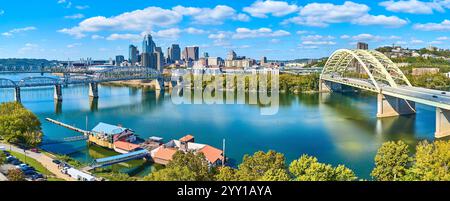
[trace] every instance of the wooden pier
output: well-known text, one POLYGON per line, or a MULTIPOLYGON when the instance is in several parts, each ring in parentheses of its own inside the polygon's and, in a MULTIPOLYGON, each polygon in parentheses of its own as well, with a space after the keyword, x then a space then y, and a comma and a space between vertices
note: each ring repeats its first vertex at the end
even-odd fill
POLYGON ((50 118, 46 118, 45 120, 46 120, 57 125, 64 127, 77 132, 82 133, 85 135, 88 135, 92 133, 91 131, 87 131, 64 123, 50 118))

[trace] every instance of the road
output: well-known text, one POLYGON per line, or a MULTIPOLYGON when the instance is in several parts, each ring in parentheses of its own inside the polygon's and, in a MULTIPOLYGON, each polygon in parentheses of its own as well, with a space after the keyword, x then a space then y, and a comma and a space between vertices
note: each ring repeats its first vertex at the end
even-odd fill
MULTIPOLYGON (((54 159, 42 153, 37 153, 29 151, 26 151, 26 156, 34 159, 38 161, 39 162, 51 172, 59 178, 68 181, 74 181, 76 180, 67 175, 62 173, 59 169, 57 165, 52 162, 53 160, 54 159)), ((13 145, 6 144, 0 143, 0 146, 5 146, 6 150, 10 150, 16 152, 24 154, 24 150, 13 145)))
MULTIPOLYGON (((383 84, 379 86, 383 94, 412 101, 423 104, 444 109, 450 110, 450 92, 443 91, 423 88, 422 87, 404 86, 393 87, 383 84)), ((324 77, 325 80, 332 81, 344 84, 351 86, 353 85, 359 88, 364 87, 376 92, 375 86, 371 84, 369 80, 350 78, 331 77, 327 76, 329 77, 324 77)))

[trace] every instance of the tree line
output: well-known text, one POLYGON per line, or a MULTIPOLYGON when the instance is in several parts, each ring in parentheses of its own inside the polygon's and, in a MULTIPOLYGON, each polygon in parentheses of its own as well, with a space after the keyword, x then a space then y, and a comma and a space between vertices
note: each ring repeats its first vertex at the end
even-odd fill
MULTIPOLYGON (((283 154, 272 150, 265 152, 259 151, 251 155, 245 155, 241 163, 235 168, 227 166, 221 167, 210 167, 202 154, 196 154, 189 152, 185 153, 180 151, 174 154, 172 162, 171 160, 164 169, 157 170, 142 178, 132 177, 122 173, 116 173, 112 172, 104 175, 113 180, 118 180, 134 181, 138 180, 149 181, 356 181, 367 180, 359 178, 350 168, 343 165, 339 165, 335 166, 321 162, 315 157, 304 154, 297 159, 287 164, 283 154)), ((370 175, 372 180, 379 181, 450 181, 450 172, 449 168, 450 160, 450 141, 436 141, 432 143, 425 141, 419 143, 415 148, 415 153, 411 153, 409 146, 402 141, 391 141, 383 143, 378 150, 374 159, 374 167, 370 175)))

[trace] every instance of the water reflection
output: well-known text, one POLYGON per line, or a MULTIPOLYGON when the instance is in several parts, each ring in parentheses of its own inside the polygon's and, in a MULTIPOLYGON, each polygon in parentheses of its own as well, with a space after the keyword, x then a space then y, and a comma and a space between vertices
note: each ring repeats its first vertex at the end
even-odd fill
MULTIPOLYGON (((160 136, 166 140, 177 139, 187 134, 195 135, 197 142, 209 144, 218 147, 222 147, 222 141, 225 137, 227 144, 227 156, 238 165, 244 155, 260 150, 266 151, 271 149, 284 153, 288 161, 296 159, 302 154, 306 153, 318 157, 320 161, 335 164, 343 163, 353 169, 360 177, 368 178, 373 165, 373 158, 378 148, 384 141, 401 139, 412 145, 423 139, 433 140, 435 110, 418 105, 418 115, 376 119, 376 97, 370 94, 356 93, 330 93, 293 95, 289 94, 280 94, 279 99, 280 106, 277 114, 270 116, 260 115, 261 104, 248 104, 252 93, 245 93, 245 104, 172 104, 171 90, 159 91, 144 89, 99 85, 99 99, 89 100, 87 85, 68 86, 63 89, 64 102, 56 105, 53 99, 53 88, 39 88, 27 90, 23 94, 25 106, 35 112, 41 120, 44 133, 44 140, 56 140, 79 134, 46 122, 45 117, 53 118, 83 128, 91 129, 99 122, 122 125, 136 131, 141 137, 160 136)), ((85 142, 69 143, 44 146, 47 150, 72 156, 82 161, 90 162, 94 158, 108 155, 109 151, 95 146, 86 146, 85 142)), ((117 164, 111 168, 137 175, 145 175, 155 167, 143 161, 134 161, 126 165, 117 164)), ((203 103, 206 99, 191 96, 183 98, 203 103)), ((224 95, 224 101, 228 98, 224 95)))

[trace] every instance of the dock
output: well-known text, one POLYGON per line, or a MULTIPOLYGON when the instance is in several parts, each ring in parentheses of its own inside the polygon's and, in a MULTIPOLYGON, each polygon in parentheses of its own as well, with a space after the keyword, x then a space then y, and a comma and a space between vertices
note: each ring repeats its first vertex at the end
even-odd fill
POLYGON ((50 118, 46 118, 45 120, 55 124, 69 129, 77 132, 82 133, 85 135, 88 135, 92 133, 91 131, 87 131, 64 123, 50 118))

